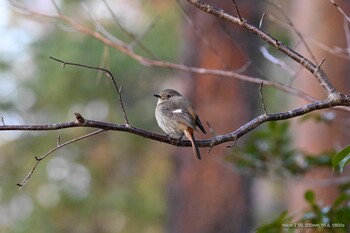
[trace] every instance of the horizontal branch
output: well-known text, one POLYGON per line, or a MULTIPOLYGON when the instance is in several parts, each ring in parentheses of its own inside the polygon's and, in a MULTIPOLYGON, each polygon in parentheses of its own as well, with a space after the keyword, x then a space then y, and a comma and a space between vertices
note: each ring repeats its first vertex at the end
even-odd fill
MULTIPOLYGON (((233 132, 221 135, 218 135, 210 139, 202 140, 198 140, 197 143, 199 147, 211 147, 231 141, 235 141, 241 137, 265 122, 285 120, 306 114, 318 110, 325 109, 337 106, 350 106, 350 98, 347 96, 340 96, 342 98, 319 101, 285 112, 269 114, 264 114, 257 117, 242 126, 233 132)), ((182 147, 191 147, 191 142, 187 140, 179 140, 170 138, 166 136, 154 133, 138 128, 132 126, 128 124, 117 124, 98 121, 83 119, 82 121, 75 121, 62 123, 35 125, 0 125, 0 131, 47 131, 56 130, 79 127, 96 128, 108 131, 117 131, 126 132, 144 137, 149 139, 182 147)))

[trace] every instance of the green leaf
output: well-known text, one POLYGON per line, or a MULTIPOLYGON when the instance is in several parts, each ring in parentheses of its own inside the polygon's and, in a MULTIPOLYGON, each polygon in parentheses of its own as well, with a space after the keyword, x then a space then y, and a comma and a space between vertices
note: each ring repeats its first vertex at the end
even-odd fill
POLYGON ((350 195, 346 193, 341 193, 334 202, 332 206, 335 210, 336 209, 343 204, 345 205, 346 202, 350 200, 350 195))
POLYGON ((312 205, 315 203, 315 193, 313 191, 309 190, 305 192, 304 196, 307 201, 312 205))
POLYGON ((350 162, 350 155, 349 157, 350 151, 350 145, 348 145, 348 146, 344 148, 333 156, 332 163, 332 165, 333 169, 338 166, 339 166, 340 172, 343 172, 344 167, 350 162))
POLYGON ((281 213, 279 217, 276 218, 276 219, 269 223, 262 225, 256 229, 255 233, 277 233, 292 232, 294 229, 290 227, 284 227, 284 225, 289 225, 292 219, 293 218, 289 216, 287 211, 285 211, 281 213))

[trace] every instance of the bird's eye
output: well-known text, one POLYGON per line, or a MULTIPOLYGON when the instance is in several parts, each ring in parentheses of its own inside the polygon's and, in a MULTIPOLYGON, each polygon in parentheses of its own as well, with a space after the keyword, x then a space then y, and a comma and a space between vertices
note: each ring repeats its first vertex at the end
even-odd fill
POLYGON ((169 94, 165 97, 170 98, 172 96, 169 94))

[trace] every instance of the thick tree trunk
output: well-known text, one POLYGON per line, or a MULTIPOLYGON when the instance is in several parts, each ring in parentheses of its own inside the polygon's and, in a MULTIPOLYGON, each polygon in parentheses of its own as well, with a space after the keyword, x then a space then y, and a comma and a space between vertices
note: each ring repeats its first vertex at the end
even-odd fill
MULTIPOLYGON (((349 94, 350 83, 348 79, 350 69, 348 60, 337 57, 322 49, 318 44, 320 43, 331 48, 338 47, 347 48, 344 26, 344 20, 342 16, 329 1, 317 1, 293 0, 294 16, 293 20, 297 29, 303 34, 316 59, 318 64, 322 59, 326 59, 322 66, 331 81, 340 92, 349 94)), ((346 112, 334 111, 336 118, 329 124, 313 121, 308 121, 304 123, 297 122, 294 133, 296 146, 306 152, 313 154, 318 154, 343 147, 350 143, 348 131, 343 129, 349 116, 346 112)), ((332 203, 337 196, 338 190, 336 182, 324 182, 325 179, 334 178, 334 173, 327 169, 319 169, 308 172, 304 179, 289 184, 287 193, 288 197, 288 204, 291 210, 300 213, 307 206, 303 194, 306 190, 310 189, 315 190, 318 202, 326 205, 332 203)), ((325 94, 311 74, 304 72, 296 78, 296 85, 307 93, 318 98, 326 98, 325 94)), ((343 9, 350 9, 350 3, 341 0, 343 9)), ((302 53, 311 57, 303 45, 298 50, 302 53)), ((296 100, 295 105, 305 104, 302 100, 296 100)), ((300 41, 297 37, 295 40, 300 41)))
MULTIPOLYGON (((250 210, 250 181, 238 174, 227 164, 221 158, 231 152, 229 148, 221 146, 213 148, 209 154, 207 149, 201 149, 203 160, 199 161, 194 160, 190 149, 180 149, 186 156, 178 154, 175 158, 176 167, 174 176, 169 186, 169 214, 168 228, 170 233, 222 233, 249 232, 252 228, 252 222, 250 210)), ((185 22, 184 35, 186 44, 184 49, 186 64, 198 67, 235 70, 243 66, 246 62, 247 53, 240 46, 249 47, 252 42, 243 37, 246 33, 234 26, 190 6, 186 10, 194 26, 185 22), (245 41, 244 45, 241 41, 245 41)), ((249 92, 246 85, 236 80, 208 75, 196 75, 189 79, 185 94, 191 98, 198 113, 204 125, 208 130, 207 121, 211 124, 214 131, 219 134, 226 133, 235 129, 250 118, 251 111, 250 106, 249 92)), ((217 1, 209 2, 226 10, 229 9, 235 16, 234 7, 231 1, 217 1)), ((257 4, 248 4, 252 1, 247 1, 240 8, 243 14, 247 17, 252 14, 251 9, 254 5, 257 10, 257 4)), ((197 138, 205 138, 197 134, 197 138)), ((207 138, 211 136, 207 129, 208 133, 207 138)))

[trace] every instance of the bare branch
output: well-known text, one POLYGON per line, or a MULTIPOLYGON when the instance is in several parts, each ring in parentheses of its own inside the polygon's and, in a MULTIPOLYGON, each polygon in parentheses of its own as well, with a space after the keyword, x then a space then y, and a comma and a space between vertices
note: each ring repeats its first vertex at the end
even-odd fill
POLYGON ((209 42, 205 35, 202 34, 201 31, 192 20, 187 13, 182 5, 179 0, 176 1, 176 2, 179 7, 180 11, 187 22, 197 37, 203 44, 204 45, 208 47, 218 59, 223 67, 228 67, 227 63, 219 52, 213 45, 213 44, 209 42))
POLYGON ((59 7, 55 1, 56 0, 51 0, 51 2, 59 15, 62 15, 62 13, 60 9, 59 8, 59 7))
MULTIPOLYGON (((17 130, 26 131, 44 131, 55 130, 78 127, 99 128, 97 131, 71 140, 61 144, 59 135, 57 139, 56 147, 52 149, 40 157, 35 157, 36 161, 33 167, 21 183, 17 184, 21 189, 30 179, 40 162, 55 151, 67 145, 80 140, 90 137, 107 130, 122 131, 127 132, 158 141, 178 146, 182 146, 186 147, 191 146, 191 142, 188 140, 177 140, 169 137, 156 134, 140 129, 134 127, 129 124, 126 117, 126 124, 115 124, 103 122, 88 120, 83 117, 79 113, 75 113, 76 121, 55 124, 39 125, 6 125, 4 124, 0 126, 0 131, 13 131, 17 130)), ((214 137, 210 139, 197 141, 197 145, 200 147, 209 147, 210 149, 217 145, 231 141, 234 143, 228 147, 233 148, 238 139, 258 126, 266 122, 284 120, 303 115, 313 111, 319 110, 336 106, 350 106, 350 97, 343 95, 337 95, 323 101, 319 101, 286 112, 270 114, 267 113, 262 93, 263 83, 261 81, 259 90, 264 110, 264 114, 257 117, 242 126, 233 132, 222 135, 214 135, 214 137)), ((69 62, 65 62, 55 58, 51 58, 64 64, 65 65, 72 65, 79 66, 91 69, 103 70, 114 81, 116 89, 118 88, 111 72, 102 68, 88 66, 69 62)), ((117 90, 120 97, 121 98, 122 86, 117 90)), ((320 62, 318 69, 322 64, 320 62)), ((123 104, 121 99, 120 101, 123 104)))
POLYGON ((129 123, 126 113, 125 109, 124 104, 121 97, 122 95, 121 96, 123 86, 122 84, 118 90, 118 94, 120 98, 120 102, 122 109, 126 125, 127 124, 129 124, 129 123))
POLYGON ((266 12, 263 12, 263 13, 260 19, 259 24, 259 28, 263 27, 262 26, 262 24, 266 14, 266 12))
MULTIPOLYGON (((319 41, 315 40, 311 38, 308 38, 311 42, 312 43, 325 51, 331 54, 344 59, 349 60, 350 60, 349 55, 350 51, 349 48, 334 47, 332 48, 319 41)), ((294 30, 290 25, 280 21, 274 17, 270 14, 267 14, 268 18, 275 23, 285 28, 289 27, 290 28, 293 30, 294 30)), ((349 37, 347 32, 348 28, 348 25, 347 27, 346 22, 344 22, 345 34, 345 35, 347 38, 349 37)), ((347 44, 350 44, 348 41, 350 40, 348 38, 347 40, 347 44)), ((301 35, 301 36, 305 37, 302 35, 301 35)))
MULTIPOLYGON (((108 12, 109 12, 113 19, 113 21, 116 25, 118 27, 131 39, 136 40, 136 37, 131 33, 122 25, 120 23, 117 16, 115 14, 109 5, 106 0, 103 0, 104 3, 107 8, 108 12)), ((142 42, 138 40, 138 44, 142 50, 152 58, 157 58, 157 56, 145 46, 142 42)))
POLYGON ((318 41, 314 41, 316 40, 312 41, 314 44, 323 50, 331 54, 341 58, 343 59, 350 60, 350 56, 349 58, 350 52, 348 48, 332 47, 334 48, 332 48, 318 41))
MULTIPOLYGON (((310 96, 306 93, 302 91, 286 86, 277 82, 265 80, 255 77, 240 74, 236 72, 228 71, 217 69, 210 69, 194 67, 181 64, 178 64, 165 61, 155 60, 142 56, 136 53, 132 50, 124 43, 119 43, 116 41, 112 41, 105 37, 99 33, 92 30, 88 28, 68 17, 63 15, 55 16, 57 15, 49 15, 42 13, 40 13, 30 10, 16 2, 14 6, 22 10, 24 10, 28 13, 37 16, 56 19, 61 20, 67 23, 71 26, 76 30, 82 33, 92 37, 100 41, 106 45, 115 49, 121 52, 144 65, 149 66, 167 68, 193 73, 200 74, 206 74, 234 78, 243 81, 253 83, 260 85, 261 81, 264 81, 264 85, 276 88, 287 93, 300 97, 309 102, 317 101, 316 99, 310 96)), ((238 21, 239 24, 239 18, 238 21)))
POLYGON ((61 138, 59 134, 57 137, 57 141, 56 145, 59 146, 61 143, 61 138))
POLYGON ((209 127, 209 132, 210 132, 212 136, 216 136, 217 134, 214 130, 209 122, 207 120, 208 129, 209 127))
MULTIPOLYGON (((47 15, 29 10, 25 8, 21 8, 34 15, 42 16, 61 20, 67 23, 78 31, 96 39, 108 46, 114 48, 137 61, 146 66, 153 66, 173 69, 200 74, 210 74, 221 76, 231 77, 248 82, 259 84, 259 92, 262 103, 264 114, 258 116, 235 130, 225 134, 219 135, 215 134, 208 122, 208 124, 213 138, 197 141, 198 147, 209 147, 210 149, 217 145, 229 142, 233 143, 229 148, 235 145, 238 139, 265 122, 285 120, 303 115, 315 111, 339 106, 341 107, 350 106, 350 97, 339 93, 334 88, 321 68, 324 59, 317 65, 284 44, 280 41, 272 37, 260 29, 265 14, 261 17, 259 28, 250 24, 241 16, 235 0, 232 0, 237 12, 238 17, 235 17, 223 11, 223 10, 197 0, 186 0, 203 11, 237 25, 259 37, 272 46, 294 60, 302 66, 311 72, 328 95, 327 100, 318 100, 299 90, 288 87, 280 83, 243 75, 230 71, 211 69, 198 68, 164 61, 151 59, 143 56, 133 51, 133 42, 127 43, 116 38, 101 25, 96 23, 100 31, 94 31, 88 27, 62 14, 53 1, 59 15, 47 15), (268 113, 264 102, 262 90, 264 85, 274 87, 286 92, 303 98, 312 103, 285 112, 275 113, 268 113)), ((122 85, 118 86, 116 81, 112 74, 108 69, 69 62, 50 57, 52 59, 61 63, 63 68, 67 65, 75 66, 102 71, 112 80, 124 115, 125 124, 117 124, 95 121, 86 119, 78 113, 75 113, 76 121, 62 123, 38 125, 5 125, 3 118, 0 127, 0 131, 13 131, 17 130, 26 131, 42 131, 57 130, 80 127, 100 129, 92 133, 61 143, 60 135, 57 138, 56 147, 52 149, 40 157, 35 157, 36 161, 34 165, 28 174, 18 186, 23 187, 28 181, 41 161, 58 149, 77 141, 90 137, 107 130, 125 132, 133 134, 157 141, 183 147, 190 147, 192 143, 188 140, 179 140, 150 132, 134 127, 129 124, 122 97, 122 85)), ((307 47, 307 45, 302 36, 295 28, 287 16, 286 17, 291 27, 295 30, 302 40, 307 47)), ((140 38, 130 34, 131 38, 139 44, 140 38)), ((116 22, 115 16, 105 1, 105 4, 116 22)))
POLYGON ((233 3, 235 7, 238 17, 239 18, 242 23, 244 20, 241 15, 237 5, 235 1, 236 0, 232 0, 233 3))
POLYGON ((79 125, 83 125, 85 123, 85 119, 82 117, 80 113, 74 113, 74 114, 76 117, 76 123, 81 124, 79 125))
POLYGON ((325 60, 325 59, 324 57, 318 65, 317 64, 316 71, 320 69, 325 60))
POLYGON ((340 6, 333 1, 335 0, 329 0, 333 5, 334 6, 336 7, 338 11, 342 14, 345 20, 349 23, 350 23, 350 18, 344 11, 341 7, 338 7, 340 6))
POLYGON ((284 70, 288 72, 289 75, 293 76, 295 75, 295 71, 290 67, 283 61, 277 58, 270 53, 269 52, 266 48, 267 47, 261 46, 259 50, 261 50, 260 51, 264 57, 265 58, 272 63, 280 67, 284 70))
MULTIPOLYGON (((236 130, 226 134, 221 135, 217 135, 210 139, 196 141, 199 147, 210 147, 214 146, 238 139, 258 126, 266 122, 285 120, 303 115, 318 110, 326 109, 337 106, 350 106, 350 97, 341 94, 339 98, 332 98, 325 100, 315 102, 286 112, 263 114, 246 123, 236 130)), ((85 119, 84 124, 79 124, 77 121, 60 123, 37 125, 4 125, 0 126, 0 131, 47 131, 64 129, 69 128, 83 127, 92 128, 97 128, 105 130, 126 132, 144 137, 153 140, 182 147, 190 147, 192 143, 188 140, 175 140, 165 136, 134 127, 128 124, 116 124, 85 119)))
POLYGON ((260 86, 259 87, 259 92, 262 104, 263 109, 265 114, 268 115, 265 104, 262 91, 264 83, 265 82, 261 82, 260 86))
POLYGON ((63 67, 65 67, 65 65, 70 65, 75 66, 82 67, 90 69, 99 70, 105 72, 106 76, 110 78, 112 81, 116 90, 118 95, 119 101, 121 105, 124 117, 126 124, 129 124, 128 118, 126 113, 122 97, 121 93, 121 89, 119 88, 113 75, 108 69, 98 67, 90 66, 82 64, 75 63, 71 62, 67 62, 50 56, 50 58, 63 64, 63 67))
POLYGON ((226 146, 226 148, 234 148, 235 144, 236 146, 237 138, 236 138, 232 141, 234 142, 230 145, 226 146))
POLYGON ((273 2, 269 1, 268 2, 268 3, 275 7, 283 16, 287 21, 289 25, 294 31, 304 45, 306 49, 310 55, 313 61, 313 62, 317 62, 317 60, 310 48, 303 36, 299 31, 294 25, 292 21, 282 8, 281 6, 273 2))
POLYGON ((82 140, 87 138, 98 134, 105 131, 104 129, 100 129, 102 130, 98 130, 89 134, 84 135, 80 137, 73 139, 61 144, 57 144, 57 146, 46 153, 43 156, 39 157, 35 157, 36 162, 30 171, 27 175, 23 180, 22 182, 17 184, 17 187, 18 185, 20 190, 30 179, 37 167, 43 159, 44 159, 57 150, 72 143, 82 140))
POLYGON ((156 16, 144 31, 143 29, 143 32, 139 33, 139 35, 135 37, 131 43, 128 45, 132 48, 136 46, 134 45, 140 44, 143 37, 152 29, 153 29, 156 24, 159 20, 159 16, 156 16))
POLYGON ((329 96, 339 94, 333 86, 329 81, 327 76, 321 68, 317 70, 317 66, 312 62, 286 45, 282 42, 275 38, 274 38, 258 28, 250 24, 246 21, 242 22, 239 18, 235 17, 221 9, 210 5, 201 1, 197 0, 187 0, 189 3, 203 11, 225 20, 229 22, 233 23, 249 31, 258 36, 266 42, 285 54, 294 60, 312 73, 321 86, 329 96))

